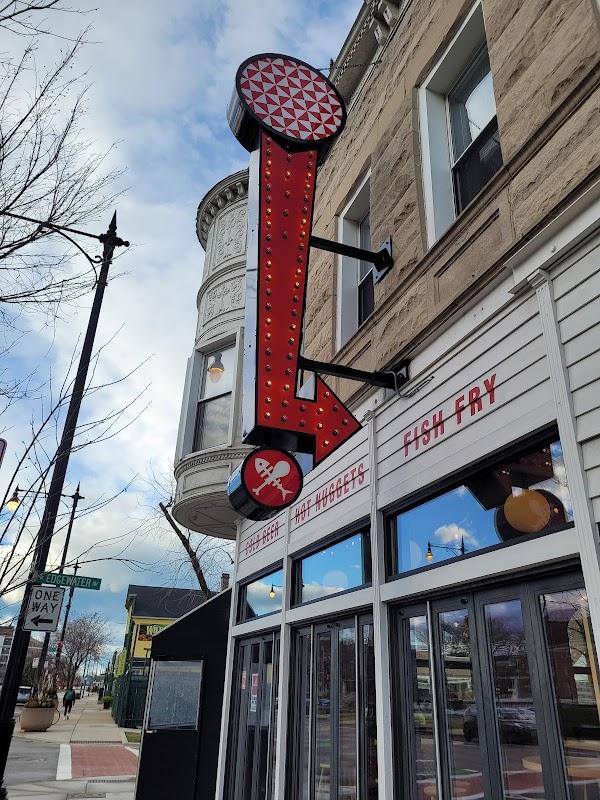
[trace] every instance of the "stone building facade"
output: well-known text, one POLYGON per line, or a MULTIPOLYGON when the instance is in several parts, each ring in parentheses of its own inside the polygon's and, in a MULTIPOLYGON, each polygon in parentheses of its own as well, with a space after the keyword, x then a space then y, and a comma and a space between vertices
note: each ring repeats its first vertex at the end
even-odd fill
POLYGON ((227 538, 235 538, 235 518, 227 500, 226 491, 227 480, 246 452, 240 441, 239 408, 239 387, 244 310, 246 234, 247 170, 229 176, 215 185, 200 202, 197 213, 196 228, 199 241, 206 252, 202 282, 197 297, 198 319, 193 353, 188 361, 176 454, 175 476, 177 484, 173 515, 178 522, 193 530, 227 538))
MULTIPOLYGON (((307 353, 368 369, 384 369, 434 335, 456 311, 505 270, 506 260, 597 179, 600 165, 599 10, 596 0, 562 0, 555 2, 483 0, 483 15, 493 83, 503 166, 445 233, 429 244, 423 184, 419 88, 457 31, 473 3, 428 0, 415 2, 366 2, 331 72, 331 78, 346 98, 349 110, 347 125, 320 172, 315 213, 315 234, 337 239, 339 215, 362 177, 370 170, 371 234, 375 248, 392 235, 395 263, 393 273, 375 288, 375 313, 352 339, 339 348, 335 331, 338 274, 332 254, 312 251, 305 339, 307 353)), ((357 386, 346 386, 341 389, 347 397, 357 386)))

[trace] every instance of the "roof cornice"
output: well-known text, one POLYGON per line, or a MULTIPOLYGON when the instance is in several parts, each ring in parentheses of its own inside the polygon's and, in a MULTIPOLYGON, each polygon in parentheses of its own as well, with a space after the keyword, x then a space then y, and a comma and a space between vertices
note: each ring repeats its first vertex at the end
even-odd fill
POLYGON ((196 219, 196 232, 202 246, 206 251, 207 240, 211 225, 219 212, 228 205, 246 197, 248 190, 248 169, 244 169, 230 175, 218 182, 205 194, 198 207, 196 219))

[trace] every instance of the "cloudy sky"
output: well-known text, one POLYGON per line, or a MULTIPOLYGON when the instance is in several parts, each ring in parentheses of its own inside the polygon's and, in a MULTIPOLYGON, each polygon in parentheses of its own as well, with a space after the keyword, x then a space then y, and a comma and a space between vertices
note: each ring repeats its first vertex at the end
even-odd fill
MULTIPOLYGON (((103 577, 101 593, 81 591, 75 594, 74 613, 101 610, 111 623, 112 648, 121 646, 124 629, 124 599, 128 583, 195 585, 187 572, 177 569, 176 543, 160 521, 138 530, 141 521, 148 518, 155 498, 144 480, 151 470, 168 476, 173 456, 186 360, 192 348, 195 325, 195 298, 202 275, 203 252, 195 236, 195 210, 204 193, 223 176, 247 165, 247 156, 227 128, 225 113, 238 63, 253 53, 266 51, 289 52, 323 69, 336 56, 361 5, 361 0, 264 0, 258 3, 233 0, 102 0, 92 5, 73 0, 71 6, 90 10, 86 15, 60 14, 48 17, 48 25, 62 37, 68 37, 90 24, 86 46, 76 66, 89 84, 84 134, 100 153, 114 145, 108 161, 111 167, 128 169, 122 183, 127 192, 118 201, 118 230, 133 246, 116 262, 105 298, 96 344, 108 343, 97 368, 96 383, 116 380, 144 362, 129 379, 86 399, 82 419, 95 419, 125 405, 145 389, 125 420, 144 413, 117 437, 83 450, 71 459, 66 490, 70 494, 81 480, 82 508, 117 493, 134 480, 127 491, 103 509, 76 521, 70 553, 80 553, 95 543, 110 541, 87 557, 96 559, 118 553, 146 564, 142 573, 110 560, 87 565, 81 573, 103 577)), ((50 327, 37 317, 21 317, 18 327, 25 332, 7 362, 17 375, 35 372, 35 380, 61 380, 87 320, 88 306, 83 302, 50 327)), ((10 444, 0 474, 1 493, 29 434, 31 417, 40 416, 40 401, 16 403, 0 420, 0 429, 10 444)), ((67 38, 50 37, 40 43, 36 57, 40 67, 53 63, 67 38)), ((0 33, 0 51, 16 55, 24 45, 23 39, 0 33)), ((3 598, 2 620, 8 620, 18 609, 18 590, 3 598)), ((51 555, 55 559, 62 545, 58 536, 51 555)), ((100 220, 95 231, 105 230, 107 220, 100 220)), ((12 542, 10 529, 3 543, 12 542)))

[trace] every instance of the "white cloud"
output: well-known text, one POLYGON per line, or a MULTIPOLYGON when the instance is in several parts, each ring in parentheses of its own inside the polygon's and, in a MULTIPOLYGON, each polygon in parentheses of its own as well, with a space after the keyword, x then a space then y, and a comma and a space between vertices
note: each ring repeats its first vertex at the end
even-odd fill
POLYGON ((450 545, 459 546, 462 539, 466 545, 470 544, 476 547, 479 546, 479 542, 471 532, 455 523, 450 523, 437 528, 434 533, 434 537, 440 542, 445 545, 450 545))
MULTIPOLYGON (((99 346, 120 331, 103 354, 95 382, 113 381, 150 356, 150 360, 125 382, 85 399, 80 420, 96 418, 127 403, 145 387, 150 386, 137 408, 152 403, 140 419, 116 438, 81 451, 71 458, 65 491, 71 492, 79 479, 86 504, 119 491, 136 474, 145 475, 149 461, 161 472, 168 472, 174 450, 186 360, 192 350, 196 320, 196 296, 202 276, 203 252, 195 236, 195 213, 199 200, 216 181, 247 164, 248 157, 228 130, 225 116, 236 68, 246 55, 265 50, 291 52, 322 68, 336 55, 361 5, 361 0, 336 0, 329 3, 270 0, 255 5, 239 0, 173 0, 166 5, 163 0, 107 0, 85 15, 66 14, 47 18, 65 36, 72 35, 90 22, 93 26, 79 63, 90 83, 83 134, 100 153, 117 143, 107 159, 110 167, 128 167, 126 194, 117 200, 119 233, 132 242, 129 250, 119 252, 106 293, 96 341, 99 346)), ((103 560, 82 567, 81 573, 103 577, 102 592, 76 592, 75 613, 97 607, 111 619, 115 639, 120 639, 127 583, 162 583, 174 579, 176 543, 168 527, 158 524, 153 534, 134 536, 125 555, 151 564, 151 572, 134 573, 127 564, 103 560)), ((19 343, 17 353, 24 370, 40 364, 42 373, 62 377, 79 338, 85 329, 91 298, 50 329, 33 317, 24 321, 30 333, 19 343)), ((134 530, 145 510, 147 487, 139 481, 127 492, 103 510, 75 522, 70 553, 79 553, 94 544, 134 530)), ((8 427, 9 450, 0 477, 0 491, 11 472, 22 442, 28 440, 32 404, 20 403, 1 422, 8 427)), ((52 63, 63 41, 48 37, 39 44, 37 64, 52 63)), ((92 558, 118 553, 121 542, 92 552, 92 558)), ((57 564, 64 534, 60 534, 52 545, 51 562, 57 564)), ((194 585, 192 574, 176 572, 180 582, 194 585)), ((100 219, 92 228, 103 232, 109 219, 100 219)), ((17 602, 17 593, 3 601, 17 602)), ((15 52, 23 42, 15 39, 15 52)))

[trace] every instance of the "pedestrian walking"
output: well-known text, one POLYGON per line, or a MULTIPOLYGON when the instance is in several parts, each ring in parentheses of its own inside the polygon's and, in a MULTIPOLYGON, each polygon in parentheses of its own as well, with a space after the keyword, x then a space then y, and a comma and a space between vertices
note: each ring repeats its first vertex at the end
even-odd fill
POLYGON ((64 717, 68 719, 73 706, 75 701, 75 693, 72 687, 68 687, 65 692, 63 697, 64 717))

